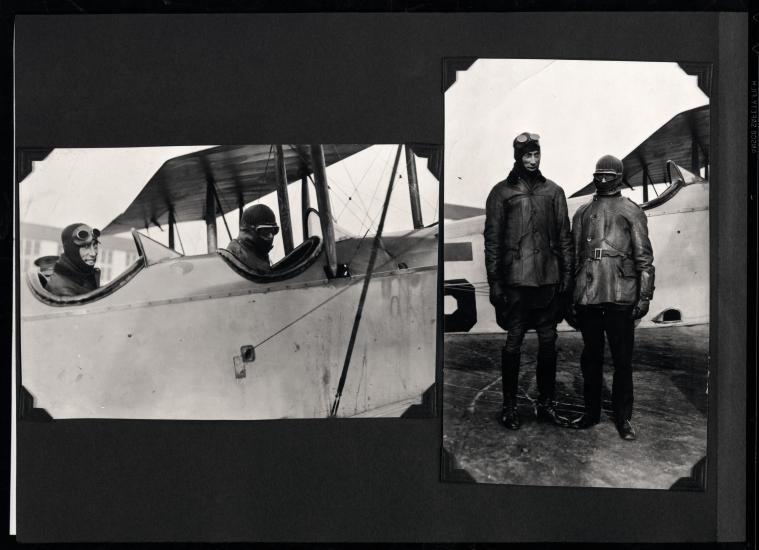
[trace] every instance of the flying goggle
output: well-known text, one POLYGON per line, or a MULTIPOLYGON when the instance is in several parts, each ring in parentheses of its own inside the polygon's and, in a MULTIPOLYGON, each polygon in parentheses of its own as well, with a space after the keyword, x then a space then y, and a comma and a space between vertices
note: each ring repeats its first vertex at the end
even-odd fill
POLYGON ((540 138, 539 134, 525 132, 518 135, 515 140, 518 143, 525 143, 529 141, 533 141, 537 142, 540 138))
POLYGON ((278 234, 280 229, 277 225, 262 224, 254 227, 254 229, 259 235, 264 236, 270 235, 274 236, 278 234))
POLYGON ((76 228, 73 234, 73 242, 78 246, 83 246, 88 245, 92 242, 99 242, 100 230, 92 228, 85 225, 83 225, 76 228))
POLYGON ((609 182, 615 180, 619 175, 615 172, 598 172, 594 174, 594 181, 601 183, 609 182))

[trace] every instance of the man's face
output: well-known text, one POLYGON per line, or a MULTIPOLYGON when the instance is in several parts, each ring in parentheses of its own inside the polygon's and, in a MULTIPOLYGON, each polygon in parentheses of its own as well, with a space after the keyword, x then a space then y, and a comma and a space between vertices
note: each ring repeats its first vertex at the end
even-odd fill
POLYGON ((621 176, 613 172, 596 172, 594 175, 594 184, 598 192, 601 194, 616 192, 617 188, 621 186, 621 176))
POLYGON ((268 254, 268 253, 273 247, 274 238, 278 231, 278 227, 264 226, 259 226, 250 230, 254 242, 256 247, 268 254))
POLYGON ((525 169, 529 172, 533 172, 538 170, 540 162, 540 151, 532 151, 522 155, 522 162, 525 169))
POLYGON ((95 265, 97 257, 98 251, 98 245, 97 241, 93 241, 86 245, 80 246, 79 250, 80 256, 84 263, 92 267, 95 265))

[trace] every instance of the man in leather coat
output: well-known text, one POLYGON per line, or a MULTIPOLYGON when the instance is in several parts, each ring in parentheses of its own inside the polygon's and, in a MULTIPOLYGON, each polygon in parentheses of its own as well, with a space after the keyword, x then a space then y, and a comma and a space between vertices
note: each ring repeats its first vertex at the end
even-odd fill
POLYGON ((257 272, 264 273, 271 271, 271 263, 269 257, 269 253, 273 247, 274 237, 279 231, 274 213, 267 205, 258 204, 248 208, 244 211, 240 221, 240 231, 238 237, 229 243, 227 250, 248 267, 257 272))
POLYGON ((95 265, 98 253, 100 231, 82 223, 74 223, 63 229, 61 236, 63 252, 53 267, 53 272, 47 283, 46 288, 49 292, 61 296, 74 296, 86 293, 98 288, 100 280, 100 270, 95 265))
POLYGON ((573 298, 578 326, 582 332, 584 347, 581 357, 581 367, 584 379, 585 414, 574 422, 575 427, 588 428, 600 422, 603 378, 604 336, 608 339, 614 366, 612 393, 612 404, 616 427, 621 437, 626 440, 635 440, 635 432, 631 423, 633 399, 632 360, 635 321, 646 315, 654 288, 653 252, 648 235, 646 215, 638 205, 621 194, 623 166, 619 159, 607 154, 598 161, 594 175, 594 182, 597 190, 591 201, 581 206, 574 214, 572 232, 577 258, 577 268, 573 298))
POLYGON ((541 174, 539 169, 540 157, 539 135, 525 132, 517 136, 513 143, 515 164, 507 178, 494 186, 487 199, 484 237, 486 266, 491 302, 495 308, 497 322, 508 334, 502 353, 503 406, 501 420, 505 427, 515 430, 520 427, 516 404, 522 341, 527 330, 536 329, 539 343, 536 374, 539 395, 536 410, 538 418, 566 426, 567 420, 555 413, 556 325, 561 319, 563 295, 570 289, 573 269, 573 249, 565 195, 561 187, 541 174))

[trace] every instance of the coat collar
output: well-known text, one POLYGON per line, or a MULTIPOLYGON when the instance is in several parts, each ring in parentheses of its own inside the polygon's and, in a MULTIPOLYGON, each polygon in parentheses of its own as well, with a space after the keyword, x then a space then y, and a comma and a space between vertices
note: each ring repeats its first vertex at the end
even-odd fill
MULTIPOLYGON (((524 172, 524 170, 520 170, 516 165, 510 172, 507 177, 506 180, 507 183, 514 185, 518 184, 521 179, 527 183, 527 178, 520 172, 524 172)), ((535 183, 544 183, 546 179, 539 170, 535 174, 535 183)))
POLYGON ((69 279, 82 286, 85 286, 89 283, 95 282, 97 287, 100 271, 97 267, 86 271, 77 268, 67 255, 62 255, 54 266, 53 271, 58 274, 69 279))

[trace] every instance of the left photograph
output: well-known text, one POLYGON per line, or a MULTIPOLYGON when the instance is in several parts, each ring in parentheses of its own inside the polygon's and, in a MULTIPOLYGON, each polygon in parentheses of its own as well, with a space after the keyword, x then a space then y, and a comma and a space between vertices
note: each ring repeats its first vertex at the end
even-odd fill
POLYGON ((93 418, 218 420, 349 417, 434 417, 436 346, 439 181, 442 168, 442 146, 426 144, 265 144, 255 145, 18 150, 17 327, 20 335, 16 379, 21 416, 50 419, 93 418))

